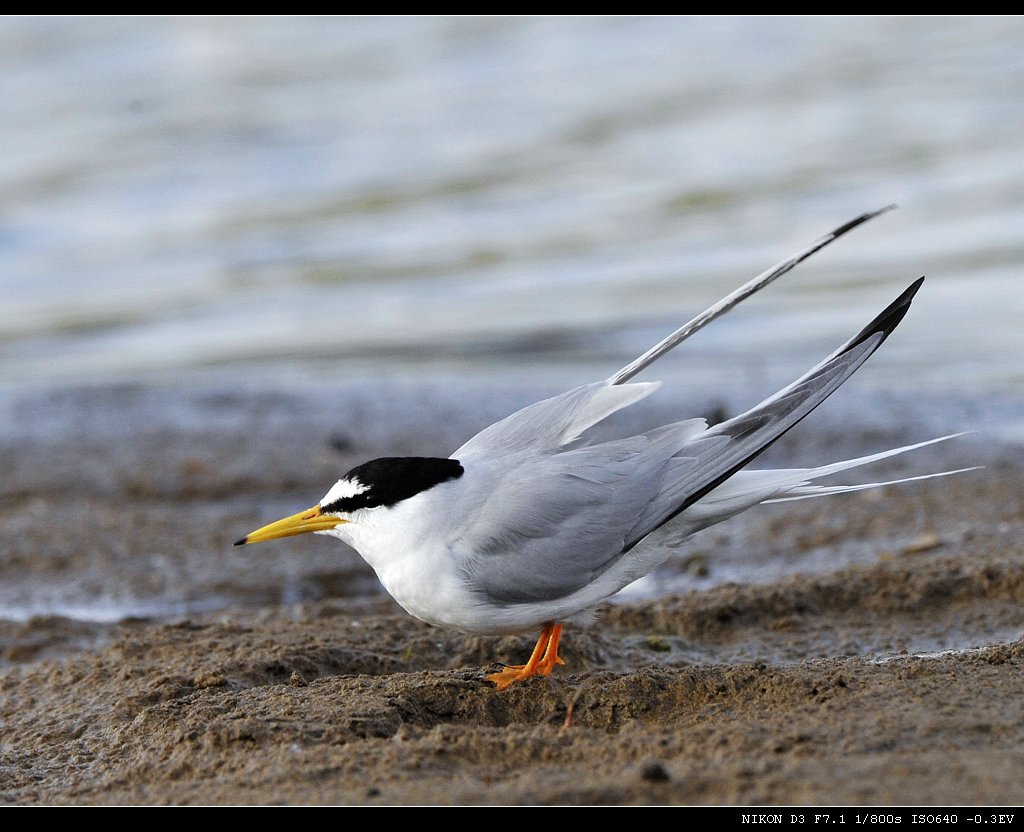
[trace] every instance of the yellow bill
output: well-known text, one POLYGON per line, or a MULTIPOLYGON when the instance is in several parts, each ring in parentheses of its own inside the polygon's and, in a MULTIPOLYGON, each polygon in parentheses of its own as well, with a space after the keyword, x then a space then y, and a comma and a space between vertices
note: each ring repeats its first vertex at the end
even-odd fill
POLYGON ((347 521, 337 517, 322 514, 320 506, 318 505, 304 511, 269 524, 256 530, 235 542, 235 546, 332 529, 338 525, 347 521))

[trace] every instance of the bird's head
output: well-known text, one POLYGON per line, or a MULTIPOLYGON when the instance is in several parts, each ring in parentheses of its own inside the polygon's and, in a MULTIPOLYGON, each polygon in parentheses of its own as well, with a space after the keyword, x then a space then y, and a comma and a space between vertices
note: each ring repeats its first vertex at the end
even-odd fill
POLYGON ((236 541, 235 546, 309 533, 331 533, 341 524, 358 523, 364 512, 391 507, 444 482, 462 477, 464 469, 457 460, 426 457, 390 457, 370 461, 354 468, 337 481, 318 504, 306 510, 264 526, 236 541))

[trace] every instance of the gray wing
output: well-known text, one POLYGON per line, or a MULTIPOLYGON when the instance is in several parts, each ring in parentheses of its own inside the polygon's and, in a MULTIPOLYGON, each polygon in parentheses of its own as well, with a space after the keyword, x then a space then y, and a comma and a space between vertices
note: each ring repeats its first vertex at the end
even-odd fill
POLYGON ((467 554, 464 567, 476 588, 492 602, 508 604, 555 600, 579 590, 622 558, 641 541, 736 473, 807 415, 852 376, 902 320, 923 281, 922 277, 853 338, 798 380, 745 413, 706 431, 694 421, 677 423, 636 437, 579 448, 519 454, 515 465, 508 467, 509 456, 492 462, 480 461, 482 481, 491 486, 482 504, 465 514, 473 518, 461 532, 459 543, 467 554))
POLYGON ((523 457, 512 469, 493 464, 482 469, 466 466, 466 478, 477 476, 490 487, 483 500, 470 511, 460 512, 467 522, 451 545, 464 552, 463 567, 469 583, 491 603, 513 604, 558 599, 587 585, 623 552, 631 526, 656 496, 664 481, 665 467, 682 443, 668 428, 656 433, 544 455, 523 457))

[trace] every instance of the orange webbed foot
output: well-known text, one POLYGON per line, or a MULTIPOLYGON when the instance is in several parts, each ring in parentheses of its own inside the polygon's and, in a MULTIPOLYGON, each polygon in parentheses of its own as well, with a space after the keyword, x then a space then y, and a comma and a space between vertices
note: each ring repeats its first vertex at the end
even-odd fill
POLYGON ((524 665, 507 666, 501 671, 485 676, 486 681, 494 683, 499 691, 504 690, 515 683, 534 676, 548 676, 556 665, 564 665, 564 661, 558 656, 558 646, 562 629, 562 624, 547 624, 543 629, 528 663, 524 665))

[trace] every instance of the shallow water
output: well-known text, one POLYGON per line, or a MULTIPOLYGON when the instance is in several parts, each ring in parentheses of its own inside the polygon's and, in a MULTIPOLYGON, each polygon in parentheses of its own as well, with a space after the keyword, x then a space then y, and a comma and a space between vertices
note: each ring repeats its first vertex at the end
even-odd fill
POLYGON ((658 373, 713 384, 723 375, 784 381, 845 339, 920 273, 930 277, 910 318, 864 376, 870 386, 1021 392, 1024 163, 1024 21, 1020 18, 543 18, 8 18, 0 22, 0 149, 0 379, 9 384, 41 379, 61 383, 217 372, 244 379, 459 378, 587 380, 609 374, 674 326, 771 263, 855 214, 895 201, 902 207, 841 242, 693 341, 658 373))

